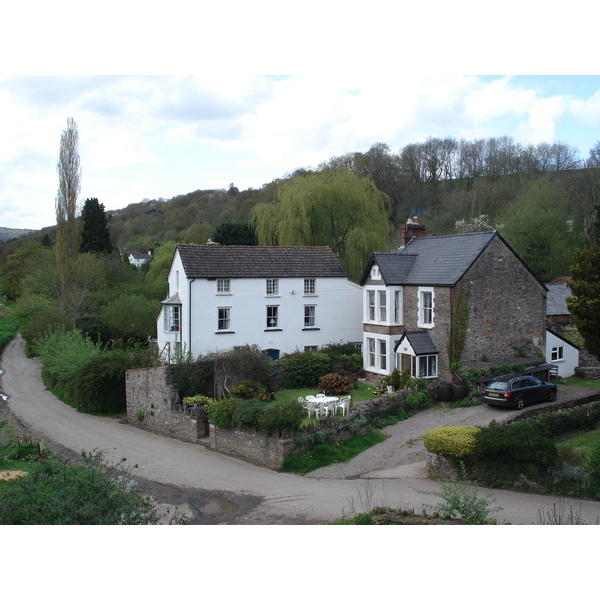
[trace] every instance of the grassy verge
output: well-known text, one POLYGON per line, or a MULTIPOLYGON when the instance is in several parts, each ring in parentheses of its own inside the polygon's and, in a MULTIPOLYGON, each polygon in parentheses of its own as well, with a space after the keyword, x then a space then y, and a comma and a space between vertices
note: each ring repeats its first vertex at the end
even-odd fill
POLYGON ((293 472, 301 475, 336 462, 346 462, 371 447, 383 441, 388 438, 377 429, 372 429, 369 433, 356 436, 346 441, 316 445, 305 451, 291 453, 287 456, 278 472, 293 472))
POLYGON ((0 308, 0 350, 14 337, 18 327, 17 319, 11 316, 7 308, 3 304, 0 308))

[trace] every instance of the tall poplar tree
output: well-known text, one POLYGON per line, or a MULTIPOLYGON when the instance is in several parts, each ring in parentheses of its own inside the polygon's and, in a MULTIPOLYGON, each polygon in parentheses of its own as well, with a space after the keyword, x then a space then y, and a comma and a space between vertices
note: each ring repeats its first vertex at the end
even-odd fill
POLYGON ((77 124, 70 116, 67 121, 67 128, 62 132, 57 169, 59 180, 59 185, 55 203, 57 223, 56 240, 56 259, 63 279, 68 280, 78 255, 81 243, 81 222, 78 218, 79 204, 79 196, 81 184, 81 169, 79 151, 79 136, 77 124))

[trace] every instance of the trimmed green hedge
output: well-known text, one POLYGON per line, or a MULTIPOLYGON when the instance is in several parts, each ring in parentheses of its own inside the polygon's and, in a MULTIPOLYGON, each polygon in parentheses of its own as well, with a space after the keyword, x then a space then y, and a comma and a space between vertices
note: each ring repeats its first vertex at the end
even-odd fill
POLYGON ((458 457, 462 457, 473 453, 477 443, 477 435, 481 432, 480 428, 472 426, 452 426, 428 430, 424 437, 424 442, 425 448, 429 451, 443 456, 458 457))

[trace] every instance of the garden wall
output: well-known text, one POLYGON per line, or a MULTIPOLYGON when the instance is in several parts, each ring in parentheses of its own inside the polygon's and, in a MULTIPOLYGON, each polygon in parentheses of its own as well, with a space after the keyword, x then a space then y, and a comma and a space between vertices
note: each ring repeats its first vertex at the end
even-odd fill
POLYGON ((126 372, 126 392, 127 418, 129 423, 157 434, 187 442, 198 443, 203 443, 208 435, 207 421, 203 409, 196 407, 186 407, 180 400, 178 391, 173 387, 169 366, 130 370, 126 372))
POLYGON ((586 367, 579 367, 575 369, 575 375, 585 380, 596 380, 600 379, 600 366, 590 366, 586 367))
POLYGON ((251 429, 222 428, 210 423, 209 432, 210 448, 216 452, 241 459, 256 465, 275 470, 279 468, 284 458, 294 448, 294 441, 292 432, 280 436, 276 435, 268 436, 251 429))

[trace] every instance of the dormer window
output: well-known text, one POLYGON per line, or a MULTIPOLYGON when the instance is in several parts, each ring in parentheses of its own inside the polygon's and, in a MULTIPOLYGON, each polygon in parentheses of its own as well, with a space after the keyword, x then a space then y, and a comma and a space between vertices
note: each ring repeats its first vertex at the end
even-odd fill
POLYGON ((377 265, 373 265, 371 269, 371 279, 375 280, 379 280, 381 279, 381 275, 379 267, 377 265))

